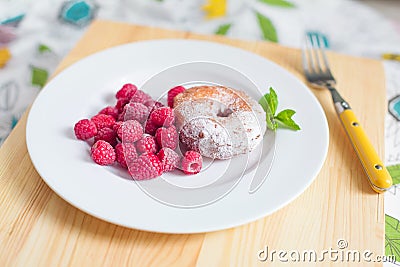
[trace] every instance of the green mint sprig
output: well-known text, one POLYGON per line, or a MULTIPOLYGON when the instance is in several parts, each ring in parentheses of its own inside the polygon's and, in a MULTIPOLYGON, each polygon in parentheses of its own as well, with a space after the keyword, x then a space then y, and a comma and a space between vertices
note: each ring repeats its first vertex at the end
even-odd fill
POLYGON ((272 87, 269 88, 269 93, 265 94, 259 101, 259 103, 263 108, 266 113, 266 120, 268 128, 275 131, 278 128, 287 128, 295 131, 300 130, 300 126, 291 118, 296 112, 291 109, 286 109, 281 111, 276 115, 278 104, 278 98, 276 93, 272 87))

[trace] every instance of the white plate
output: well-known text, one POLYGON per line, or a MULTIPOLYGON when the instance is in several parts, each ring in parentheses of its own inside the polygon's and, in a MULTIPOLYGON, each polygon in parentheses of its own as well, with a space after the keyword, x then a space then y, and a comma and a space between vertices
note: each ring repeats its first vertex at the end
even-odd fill
MULTIPOLYGON (((233 227, 255 220, 271 213, 284 206, 301 194, 313 181, 321 168, 326 157, 328 145, 328 125, 323 111, 317 100, 305 85, 284 69, 262 57, 237 48, 208 42, 183 40, 158 40, 133 43, 112 48, 90 56, 72 65, 49 82, 36 99, 29 114, 26 133, 28 150, 35 167, 45 182, 61 197, 78 208, 94 216, 110 222, 132 228, 156 232, 177 233, 191 233, 212 231, 233 227), (114 103, 114 94, 121 85, 127 82, 132 82, 140 85, 155 74, 171 66, 192 61, 211 61, 229 66, 244 73, 265 93, 270 86, 276 89, 280 102, 277 110, 291 108, 297 111, 295 119, 301 127, 301 131, 278 130, 276 137, 276 149, 274 162, 266 181, 255 193, 249 194, 249 185, 256 169, 249 170, 229 193, 211 204, 193 208, 182 208, 166 205, 145 193, 137 183, 127 179, 123 172, 113 167, 104 167, 94 164, 90 158, 88 143, 74 139, 73 126, 80 118, 90 118, 106 105, 114 103)), ((204 171, 207 177, 213 177, 212 166, 204 171)), ((160 95, 170 88, 159 88, 160 95)))

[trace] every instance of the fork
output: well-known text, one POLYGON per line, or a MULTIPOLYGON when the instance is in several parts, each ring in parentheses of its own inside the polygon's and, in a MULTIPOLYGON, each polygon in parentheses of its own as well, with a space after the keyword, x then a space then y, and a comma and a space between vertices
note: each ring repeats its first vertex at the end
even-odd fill
POLYGON ((323 36, 317 33, 313 33, 306 36, 306 45, 302 52, 303 68, 305 75, 309 83, 315 87, 328 89, 331 94, 335 107, 336 111, 341 122, 363 167, 370 184, 373 190, 379 193, 384 192, 392 186, 392 178, 382 162, 350 106, 341 96, 335 88, 336 82, 331 72, 325 50, 327 43, 323 36))

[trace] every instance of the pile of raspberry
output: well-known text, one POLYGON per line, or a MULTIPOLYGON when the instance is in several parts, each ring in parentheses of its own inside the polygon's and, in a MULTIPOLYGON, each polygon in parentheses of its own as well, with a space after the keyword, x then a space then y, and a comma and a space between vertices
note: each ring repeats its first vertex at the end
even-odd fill
POLYGON ((182 157, 178 150, 179 141, 173 108, 173 100, 175 96, 185 90, 181 85, 168 90, 167 106, 155 100, 132 84, 128 83, 122 86, 115 95, 116 99, 116 106, 108 106, 99 111, 96 115, 89 119, 82 119, 75 124, 74 129, 76 139, 87 140, 89 144, 94 143, 91 147, 90 154, 94 162, 100 165, 109 165, 118 164, 127 170, 134 180, 144 180, 158 177, 163 173, 179 169, 188 175, 199 173, 202 167, 202 157, 197 151, 186 151, 182 157))

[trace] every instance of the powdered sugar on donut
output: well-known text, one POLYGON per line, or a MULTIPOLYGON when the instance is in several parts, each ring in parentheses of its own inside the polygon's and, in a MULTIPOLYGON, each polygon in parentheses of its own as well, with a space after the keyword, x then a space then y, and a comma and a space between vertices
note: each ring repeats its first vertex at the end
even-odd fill
POLYGON ((198 151, 204 156, 212 158, 227 159, 237 155, 247 153, 253 150, 261 141, 266 130, 265 113, 261 106, 253 99, 245 93, 231 88, 220 86, 198 86, 188 89, 175 97, 174 102, 175 114, 181 143, 189 149, 198 151))

